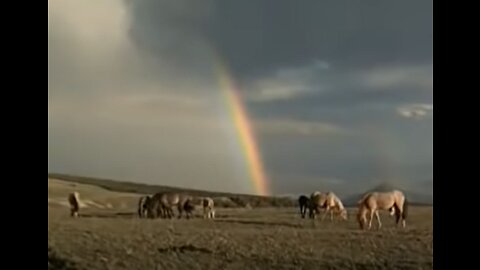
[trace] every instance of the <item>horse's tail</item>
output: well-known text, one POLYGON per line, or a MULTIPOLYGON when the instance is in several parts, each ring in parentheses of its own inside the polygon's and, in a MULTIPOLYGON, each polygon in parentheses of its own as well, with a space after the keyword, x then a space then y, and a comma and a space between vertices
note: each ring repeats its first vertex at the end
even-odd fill
POLYGON ((400 219, 404 221, 405 221, 408 215, 408 202, 406 198, 405 198, 403 202, 402 208, 401 210, 397 203, 398 202, 395 202, 394 207, 395 208, 396 222, 398 224, 400 220, 400 219))
POLYGON ((402 219, 405 220, 406 220, 408 213, 408 202, 406 198, 405 199, 403 205, 402 219))

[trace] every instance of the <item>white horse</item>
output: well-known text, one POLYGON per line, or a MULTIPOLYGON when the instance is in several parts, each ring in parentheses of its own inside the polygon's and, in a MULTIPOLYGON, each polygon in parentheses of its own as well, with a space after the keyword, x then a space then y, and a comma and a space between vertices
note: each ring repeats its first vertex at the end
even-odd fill
POLYGON ((68 200, 70 205, 71 215, 71 216, 76 218, 77 217, 79 216, 80 204, 80 196, 78 192, 73 192, 68 195, 68 200))
POLYGON ((343 205, 343 204, 339 198, 332 192, 327 192, 325 195, 325 201, 323 205, 323 206, 326 210, 322 218, 322 220, 324 219, 328 212, 330 212, 330 218, 332 222, 333 220, 333 216, 334 212, 337 213, 342 220, 347 220, 348 218, 347 211, 343 205))
POLYGON ((214 202, 212 198, 208 197, 204 197, 203 199, 202 197, 202 203, 204 215, 203 216, 205 220, 205 218, 214 219, 215 217, 214 202))
POLYGON ((359 223, 361 229, 364 229, 366 224, 368 223, 368 229, 371 229, 374 214, 375 215, 378 223, 378 228, 381 228, 382 224, 379 215, 378 210, 385 210, 389 211, 390 215, 395 215, 396 219, 397 227, 401 219, 402 223, 402 227, 406 227, 406 223, 408 204, 405 195, 400 191, 394 190, 389 192, 371 192, 364 195, 364 196, 358 203, 359 208, 357 216, 357 220, 359 223))

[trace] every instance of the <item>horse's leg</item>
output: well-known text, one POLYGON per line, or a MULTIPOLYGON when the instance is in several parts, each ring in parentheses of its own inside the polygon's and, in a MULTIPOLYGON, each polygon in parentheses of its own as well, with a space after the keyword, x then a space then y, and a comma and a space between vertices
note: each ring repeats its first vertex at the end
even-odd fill
POLYGON ((375 211, 375 213, 378 223, 378 228, 379 230, 382 226, 382 223, 381 223, 379 215, 379 211, 377 211, 379 210, 375 211))
POLYGON ((179 220, 182 216, 183 209, 182 211, 183 206, 179 203, 177 206, 178 212, 179 212, 178 217, 179 220))
POLYGON ((325 210, 324 214, 321 219, 323 221, 326 216, 330 210, 331 209, 327 206, 325 210))
POLYGON ((333 212, 331 209, 330 213, 330 217, 332 223, 333 221, 333 212))
POLYGON ((208 210, 205 206, 203 209, 203 218, 206 219, 208 214, 208 210))
POLYGON ((171 209, 170 207, 166 207, 164 210, 165 217, 168 219, 170 219, 172 217, 171 214, 171 209))
POLYGON ((373 217, 375 212, 376 211, 371 209, 370 212, 370 217, 368 229, 371 229, 373 217))
POLYGON ((163 218, 164 214, 164 206, 162 205, 157 205, 156 208, 156 213, 155 218, 159 218, 157 217, 163 218))

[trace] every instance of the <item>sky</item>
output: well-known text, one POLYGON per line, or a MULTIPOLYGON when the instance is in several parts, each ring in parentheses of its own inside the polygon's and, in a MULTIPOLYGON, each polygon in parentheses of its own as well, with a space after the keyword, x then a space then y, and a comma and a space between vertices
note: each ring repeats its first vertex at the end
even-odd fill
POLYGON ((416 0, 394 1, 321 1, 253 0, 243 1, 221 0, 135 0, 48 0, 48 171, 162 185, 231 192, 256 193, 224 98, 215 65, 219 58, 226 64, 241 96, 251 124, 271 194, 295 194, 327 189, 348 195, 384 182, 428 194, 433 194, 433 53, 432 1, 416 0))

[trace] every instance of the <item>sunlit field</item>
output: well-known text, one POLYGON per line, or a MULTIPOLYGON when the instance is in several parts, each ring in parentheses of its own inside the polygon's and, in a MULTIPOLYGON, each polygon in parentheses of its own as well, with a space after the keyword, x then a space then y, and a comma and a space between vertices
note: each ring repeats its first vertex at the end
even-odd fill
POLYGON ((136 215, 137 194, 119 193, 92 186, 49 180, 48 235, 49 259, 49 269, 234 269, 433 269, 433 254, 432 207, 411 207, 406 229, 395 228, 393 218, 386 213, 382 214, 383 229, 361 232, 355 220, 355 209, 349 209, 349 220, 345 222, 338 221, 301 219, 297 208, 217 208, 216 220, 203 220, 200 209, 196 211, 196 217, 189 220, 184 219, 139 219, 136 215), (79 219, 70 218, 65 202, 66 194, 74 189, 79 190, 86 207, 82 209, 79 219))

